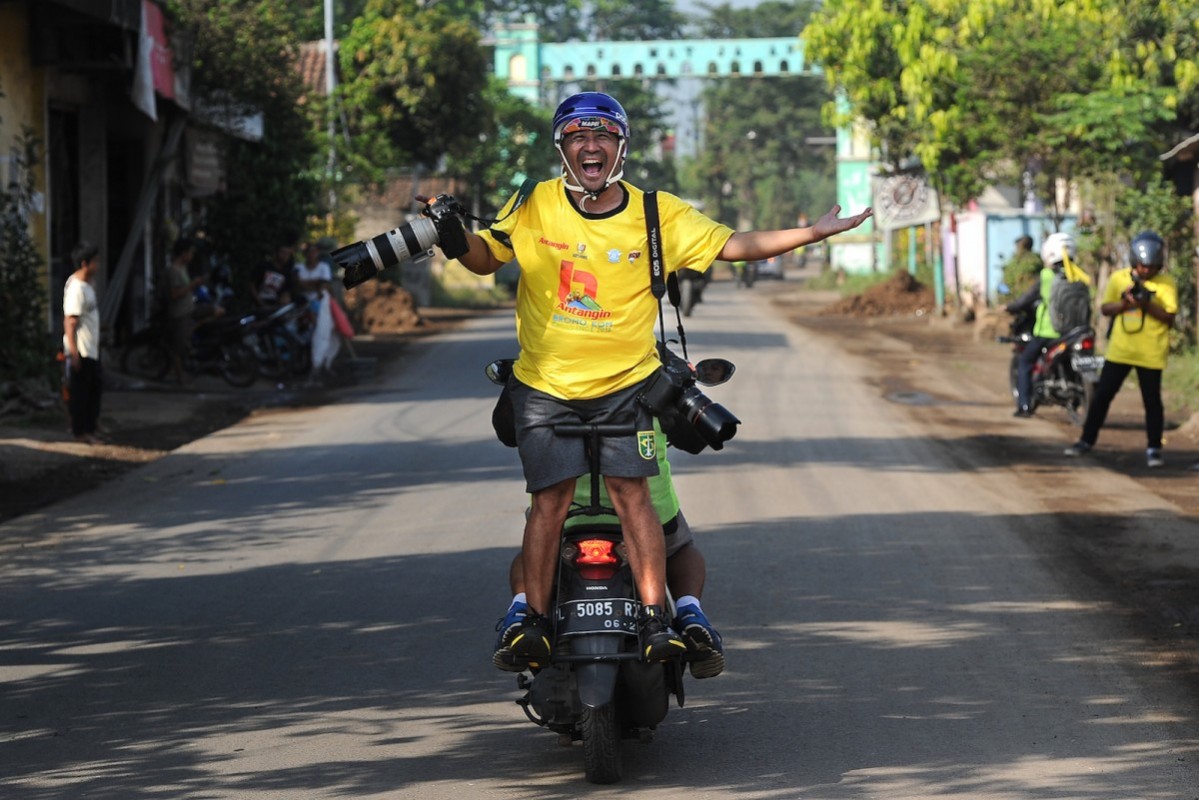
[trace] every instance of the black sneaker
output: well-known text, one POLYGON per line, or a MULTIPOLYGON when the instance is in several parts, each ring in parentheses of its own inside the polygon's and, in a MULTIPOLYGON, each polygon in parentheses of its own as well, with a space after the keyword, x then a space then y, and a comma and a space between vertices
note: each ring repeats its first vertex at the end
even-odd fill
POLYGON ((547 617, 529 612, 524 617, 519 628, 512 637, 507 647, 496 651, 493 661, 496 666, 507 671, 520 671, 527 667, 539 667, 549 660, 552 650, 552 625, 547 617), (502 653, 505 648, 508 653, 502 653))
POLYGON ((1089 443, 1081 439, 1063 451, 1064 455, 1072 457, 1079 457, 1089 452, 1093 446, 1089 443))
POLYGON ((517 664, 510 649, 512 642, 520 631, 524 620, 528 613, 528 607, 526 603, 518 602, 512 604, 505 616, 498 621, 496 627, 498 634, 494 647, 493 664, 498 668, 505 671, 519 672, 524 670, 523 664, 517 664))
POLYGON ((670 625, 662 608, 658 606, 648 605, 642 607, 638 620, 638 630, 642 655, 645 660, 652 662, 666 661, 673 657, 686 655, 687 649, 686 644, 670 625))

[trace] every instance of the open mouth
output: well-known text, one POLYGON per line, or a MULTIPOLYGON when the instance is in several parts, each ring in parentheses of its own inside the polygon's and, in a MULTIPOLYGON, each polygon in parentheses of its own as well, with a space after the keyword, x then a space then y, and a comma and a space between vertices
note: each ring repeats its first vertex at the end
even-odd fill
POLYGON ((583 159, 580 164, 582 174, 587 177, 597 178, 602 175, 603 164, 602 160, 594 159, 583 159))

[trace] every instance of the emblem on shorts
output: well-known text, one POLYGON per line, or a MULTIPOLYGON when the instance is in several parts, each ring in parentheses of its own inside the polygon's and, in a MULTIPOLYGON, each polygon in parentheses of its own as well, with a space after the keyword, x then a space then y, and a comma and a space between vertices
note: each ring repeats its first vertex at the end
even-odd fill
POLYGON ((652 431, 642 431, 637 433, 638 449, 641 457, 646 460, 652 460, 656 458, 656 449, 654 432, 652 431))

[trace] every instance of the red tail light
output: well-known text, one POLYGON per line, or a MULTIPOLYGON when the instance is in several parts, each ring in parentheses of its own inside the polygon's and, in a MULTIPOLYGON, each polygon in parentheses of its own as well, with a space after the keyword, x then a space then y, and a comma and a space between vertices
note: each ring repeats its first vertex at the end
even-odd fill
POLYGON ((617 558, 613 552, 614 546, 613 542, 601 539, 594 539, 577 542, 578 552, 576 563, 580 565, 613 565, 617 563, 617 558))

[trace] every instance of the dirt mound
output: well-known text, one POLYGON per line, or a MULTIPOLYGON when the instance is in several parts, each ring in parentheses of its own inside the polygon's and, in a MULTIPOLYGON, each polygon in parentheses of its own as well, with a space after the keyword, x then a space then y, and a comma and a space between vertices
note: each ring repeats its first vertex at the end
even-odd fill
POLYGON ((421 317, 411 293, 396 284, 376 280, 362 284, 346 295, 347 311, 356 332, 369 334, 400 333, 424 326, 426 321, 421 317))
POLYGON ((892 279, 874 286, 860 294, 847 297, 820 312, 822 315, 877 316, 920 315, 931 314, 935 308, 935 295, 933 291, 921 284, 907 272, 898 272, 892 279))

